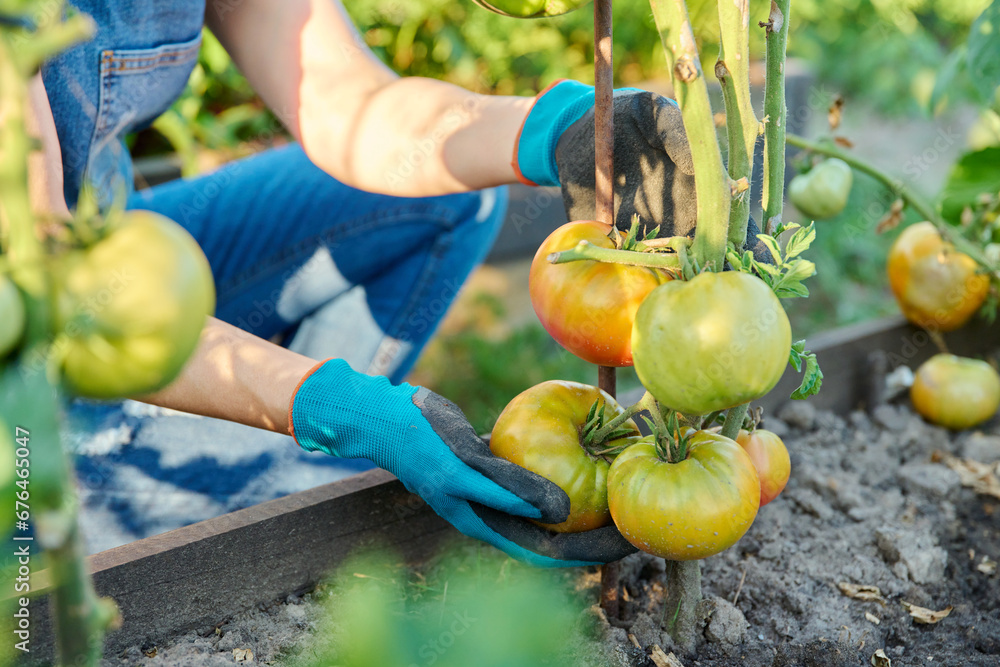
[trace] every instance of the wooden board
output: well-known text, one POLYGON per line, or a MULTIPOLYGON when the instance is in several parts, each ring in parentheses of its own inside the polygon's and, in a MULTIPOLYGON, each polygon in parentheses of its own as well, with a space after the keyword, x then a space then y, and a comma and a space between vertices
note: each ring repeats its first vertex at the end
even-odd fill
MULTIPOLYGON (((124 626, 106 638, 106 654, 113 655, 132 645, 160 641, 183 630, 208 628, 237 613, 311 586, 360 546, 378 543, 393 549, 412 562, 428 556, 443 537, 457 533, 388 473, 376 469, 335 483, 305 491, 97 554, 88 559, 99 593, 115 598, 123 612, 124 626)), ((863 406, 868 394, 872 350, 881 350, 890 368, 903 364, 914 366, 937 352, 927 334, 895 317, 841 329, 812 338, 807 345, 817 354, 826 377, 821 394, 809 400, 818 408, 843 412, 863 406)), ((979 323, 947 336, 952 352, 973 356, 995 348, 1000 341, 1000 328, 979 323)), ((33 659, 52 658, 52 635, 44 598, 33 601, 33 659)), ((775 389, 760 403, 769 413, 784 404, 800 379, 790 368, 775 389)))
MULTIPOLYGON (((98 593, 115 598, 122 612, 123 627, 107 636, 105 651, 110 657, 130 646, 161 641, 178 632, 211 627, 235 614, 310 587, 361 546, 385 546, 412 562, 428 557, 443 536, 458 534, 420 499, 408 492, 390 473, 373 469, 350 478, 298 493, 99 553, 88 559, 98 593)), ((46 599, 37 597, 32 605, 32 659, 52 659, 53 645, 46 599)), ((41 572, 36 580, 45 581, 47 573, 41 572)))

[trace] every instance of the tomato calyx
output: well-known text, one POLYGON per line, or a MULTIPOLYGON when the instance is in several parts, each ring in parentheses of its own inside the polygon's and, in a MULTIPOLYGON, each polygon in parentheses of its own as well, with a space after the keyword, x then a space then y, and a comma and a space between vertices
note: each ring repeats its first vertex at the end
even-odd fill
POLYGON ((580 443, 584 450, 593 458, 602 458, 610 463, 612 458, 625 449, 626 445, 608 447, 606 443, 634 434, 633 430, 623 426, 636 412, 628 409, 608 421, 606 415, 607 404, 600 401, 594 401, 589 411, 586 422, 581 428, 580 443))
POLYGON ((681 236, 677 237, 657 238, 659 226, 645 233, 639 238, 640 221, 638 215, 633 215, 631 227, 624 236, 615 226, 610 229, 608 237, 614 244, 614 248, 598 247, 586 240, 579 241, 573 248, 551 253, 545 258, 549 263, 556 264, 586 260, 659 269, 672 273, 675 277, 681 274, 685 265, 686 250, 693 243, 691 238, 681 236))

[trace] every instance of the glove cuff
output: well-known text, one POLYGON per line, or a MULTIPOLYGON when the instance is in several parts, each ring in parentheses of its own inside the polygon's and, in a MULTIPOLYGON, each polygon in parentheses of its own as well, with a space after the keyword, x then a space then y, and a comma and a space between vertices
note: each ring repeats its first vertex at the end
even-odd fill
POLYGON ((355 371, 342 359, 331 359, 317 365, 304 376, 291 399, 289 409, 289 431, 297 443, 306 451, 322 451, 330 455, 343 458, 366 458, 392 473, 397 475, 399 455, 407 438, 407 425, 414 423, 419 414, 411 399, 417 388, 407 384, 394 386, 384 376, 369 376, 355 371))
POLYGON ((571 80, 558 80, 538 94, 518 133, 515 143, 512 165, 519 181, 527 185, 541 185, 556 186, 560 184, 555 157, 555 150, 562 133, 594 106, 595 95, 593 87, 571 80))

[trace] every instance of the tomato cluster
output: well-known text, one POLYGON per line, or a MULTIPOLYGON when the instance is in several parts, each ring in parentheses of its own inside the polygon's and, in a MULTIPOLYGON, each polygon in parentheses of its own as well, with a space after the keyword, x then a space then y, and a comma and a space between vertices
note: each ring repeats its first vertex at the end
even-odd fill
POLYGON ((528 389, 509 403, 499 418, 489 441, 494 454, 527 468, 559 485, 570 497, 571 514, 562 524, 545 526, 559 532, 585 531, 614 522, 624 537, 639 549, 673 560, 701 559, 730 547, 747 531, 760 507, 774 499, 786 485, 790 470, 789 456, 778 436, 763 430, 742 431, 736 441, 719 434, 704 417, 760 398, 775 386, 789 361, 791 336, 788 319, 771 286, 752 274, 737 271, 684 274, 688 280, 662 269, 585 259, 553 264, 552 254, 591 246, 604 249, 627 248, 636 235, 634 229, 624 243, 608 224, 581 220, 561 226, 540 246, 530 268, 530 298, 542 324, 566 349, 595 364, 634 367, 648 395, 627 413, 609 396, 595 387, 553 380, 528 389), (630 417, 641 408, 654 412, 653 435, 641 436, 630 417))
MULTIPOLYGON (((45 356, 58 369, 67 389, 76 395, 97 398, 117 398, 151 393, 165 386, 176 377, 197 344, 207 316, 214 312, 215 298, 214 282, 208 262, 195 240, 178 224, 160 215, 147 211, 123 212, 116 223, 97 242, 72 247, 54 257, 51 286, 51 348, 45 356)), ((0 359, 16 351, 23 341, 26 320, 25 301, 13 281, 0 274, 0 359)))

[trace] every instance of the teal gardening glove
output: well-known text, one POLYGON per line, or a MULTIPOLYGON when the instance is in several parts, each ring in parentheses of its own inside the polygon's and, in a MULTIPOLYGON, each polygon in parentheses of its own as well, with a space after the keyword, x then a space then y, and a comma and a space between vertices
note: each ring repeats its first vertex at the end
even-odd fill
POLYGON ((394 387, 385 377, 365 375, 352 370, 345 361, 333 359, 318 365, 303 378, 290 403, 290 424, 293 437, 305 449, 344 458, 366 458, 395 475, 411 491, 422 497, 436 512, 463 533, 489 543, 520 560, 541 567, 578 566, 614 561, 635 551, 613 525, 581 533, 554 534, 527 520, 532 518, 547 523, 560 523, 569 515, 570 499, 558 486, 529 471, 493 455, 455 404, 424 388, 403 384, 394 387))

